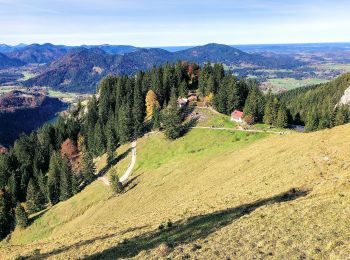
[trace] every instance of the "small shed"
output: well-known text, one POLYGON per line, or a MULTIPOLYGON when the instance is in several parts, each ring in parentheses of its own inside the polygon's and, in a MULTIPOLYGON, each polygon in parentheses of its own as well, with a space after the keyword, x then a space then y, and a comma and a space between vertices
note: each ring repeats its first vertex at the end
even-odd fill
POLYGON ((238 123, 242 123, 244 122, 243 117, 244 117, 244 113, 243 112, 238 110, 234 110, 231 114, 231 121, 238 122, 238 123))

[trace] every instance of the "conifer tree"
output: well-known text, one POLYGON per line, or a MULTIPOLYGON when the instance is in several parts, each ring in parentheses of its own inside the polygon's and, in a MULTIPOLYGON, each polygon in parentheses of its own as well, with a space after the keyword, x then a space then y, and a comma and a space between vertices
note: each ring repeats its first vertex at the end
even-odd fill
POLYGON ((265 105, 264 112, 263 120, 264 124, 271 125, 273 125, 274 124, 277 112, 276 110, 275 112, 274 99, 274 98, 271 91, 270 89, 267 95, 267 101, 265 105))
POLYGON ((24 228, 28 226, 29 224, 29 222, 27 214, 23 207, 20 203, 18 203, 15 209, 15 213, 16 225, 17 225, 22 228, 24 228))
POLYGON ((69 161, 67 157, 64 157, 62 161, 61 160, 60 180, 60 194, 59 198, 61 202, 62 201, 66 200, 71 197, 74 193, 75 188, 74 187, 73 175, 69 161))
POLYGON ((114 193, 121 193, 123 190, 123 186, 119 179, 119 178, 115 169, 113 168, 112 168, 110 176, 110 181, 112 189, 114 193))
POLYGON ((186 98, 188 94, 188 87, 186 82, 184 81, 183 80, 180 84, 179 89, 179 97, 186 98))
POLYGON ((164 124, 165 136, 169 139, 175 139, 179 137, 181 133, 181 117, 179 108, 177 103, 177 99, 174 93, 173 93, 167 108, 163 110, 162 118, 163 126, 164 124))
POLYGON ((334 125, 336 126, 343 125, 346 121, 345 115, 343 109, 341 108, 337 108, 334 121, 334 125))
POLYGON ((142 85, 140 84, 135 84, 134 97, 133 107, 132 112, 133 118, 134 132, 136 137, 142 136, 143 132, 143 123, 145 116, 145 106, 144 99, 142 95, 142 85))
POLYGON ((14 216, 12 210, 12 203, 10 194, 4 189, 1 189, 0 192, 0 240, 6 237, 14 227, 14 216))
POLYGON ((98 156, 103 154, 105 151, 105 137, 103 129, 102 120, 99 118, 95 126, 94 137, 94 154, 98 156))
POLYGON ((33 213, 42 210, 44 207, 45 202, 45 198, 41 191, 39 187, 33 178, 31 178, 28 184, 26 196, 26 204, 28 212, 33 213))
POLYGON ((59 202, 60 190, 60 178, 61 170, 60 172, 61 159, 58 153, 54 152, 51 156, 50 161, 47 184, 48 186, 48 193, 51 204, 55 204, 59 202))
POLYGON ((160 108, 156 105, 155 104, 153 111, 153 115, 152 119, 153 123, 152 129, 159 129, 160 127, 160 108))
POLYGON ((257 87, 253 87, 250 91, 246 101, 245 104, 244 109, 243 111, 246 116, 253 116, 254 120, 254 122, 260 122, 263 116, 264 108, 264 100, 262 95, 260 91, 257 87))
POLYGON ((22 195, 21 197, 20 179, 20 173, 17 171, 12 173, 8 180, 8 185, 7 185, 13 201, 17 201, 21 200, 22 195))
POLYGON ((132 117, 131 113, 130 108, 127 104, 123 104, 120 108, 118 114, 118 131, 119 139, 121 143, 125 143, 125 142, 129 141, 133 133, 132 124, 132 117))
POLYGON ((276 121, 276 127, 282 128, 286 128, 288 125, 288 118, 287 111, 284 105, 281 105, 278 110, 276 121))
POLYGON ((92 157, 90 153, 86 151, 83 152, 83 157, 82 174, 83 178, 86 185, 91 183, 95 178, 95 165, 94 165, 92 157))
POLYGON ((316 130, 318 126, 318 117, 315 111, 310 111, 307 116, 305 127, 305 131, 310 132, 316 130))

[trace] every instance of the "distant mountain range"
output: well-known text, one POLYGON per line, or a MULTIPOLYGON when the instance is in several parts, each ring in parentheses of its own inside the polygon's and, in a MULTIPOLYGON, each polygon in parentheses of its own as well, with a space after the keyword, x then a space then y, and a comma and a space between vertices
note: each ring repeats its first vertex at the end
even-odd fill
POLYGON ((94 92, 98 83, 102 77, 110 74, 123 75, 123 74, 130 75, 135 73, 140 70, 147 70, 156 65, 160 65, 168 62, 172 63, 181 60, 202 64, 206 62, 215 63, 222 63, 229 67, 245 66, 267 68, 290 68, 302 65, 302 63, 289 56, 283 55, 264 55, 253 53, 247 53, 227 45, 213 44, 194 47, 171 52, 160 48, 139 48, 127 45, 98 45, 75 47, 59 45, 45 44, 42 45, 36 44, 27 45, 5 53, 6 56, 0 57, 0 63, 7 58, 14 59, 23 62, 13 66, 22 66, 23 64, 38 63, 44 63, 48 64, 39 75, 23 83, 27 86, 47 86, 66 91, 85 92, 94 92))

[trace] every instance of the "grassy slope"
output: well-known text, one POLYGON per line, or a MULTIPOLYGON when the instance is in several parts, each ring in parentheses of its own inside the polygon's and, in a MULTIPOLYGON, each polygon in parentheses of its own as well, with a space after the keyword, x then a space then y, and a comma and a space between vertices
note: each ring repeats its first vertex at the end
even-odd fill
POLYGON ((15 232, 9 245, 4 244, 0 258, 22 255, 33 255, 66 259, 70 257, 86 256, 111 258, 122 257, 158 258, 162 252, 158 245, 166 241, 176 247, 170 251, 170 257, 222 258, 229 256, 233 258, 272 257, 276 258, 325 257, 344 258, 349 256, 350 236, 350 203, 350 159, 348 155, 350 125, 333 129, 315 133, 266 136, 262 134, 231 133, 227 131, 193 130, 186 136, 174 142, 166 141, 161 134, 145 137, 138 142, 138 155, 134 182, 136 186, 124 194, 114 197, 100 182, 96 182, 75 197, 54 207, 38 218, 30 228, 15 232), (310 192, 305 196, 297 198, 276 197, 292 188, 301 188, 310 192), (172 230, 159 232, 157 227, 169 219, 176 225, 172 230))

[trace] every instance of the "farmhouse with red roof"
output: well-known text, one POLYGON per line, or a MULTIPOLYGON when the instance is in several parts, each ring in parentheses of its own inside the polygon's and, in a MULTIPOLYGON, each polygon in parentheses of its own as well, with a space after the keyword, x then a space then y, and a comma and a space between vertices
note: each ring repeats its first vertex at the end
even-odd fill
POLYGON ((234 110, 231 114, 231 120, 235 122, 242 123, 244 122, 243 118, 244 114, 243 112, 238 110, 234 110))

